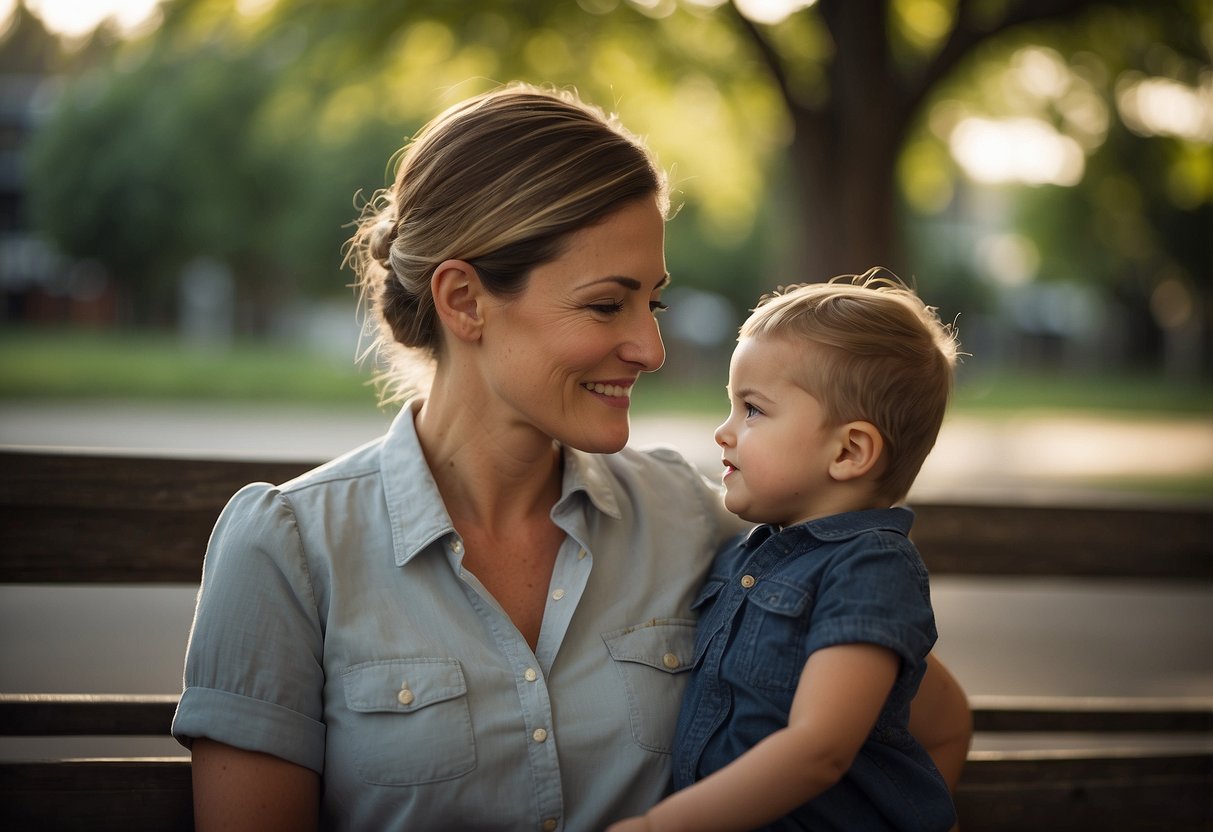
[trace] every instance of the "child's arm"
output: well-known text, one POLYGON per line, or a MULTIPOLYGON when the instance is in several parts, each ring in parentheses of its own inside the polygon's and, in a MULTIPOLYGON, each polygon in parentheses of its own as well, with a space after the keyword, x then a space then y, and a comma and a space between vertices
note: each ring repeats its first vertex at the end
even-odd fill
POLYGON ((963 689, 942 663, 935 659, 932 653, 928 658, 927 671, 912 702, 909 730, 930 755, 950 789, 954 793, 967 757, 973 730, 972 715, 963 689))
POLYGON ((809 658, 801 674, 790 713, 789 725, 764 739, 732 763, 690 787, 668 797, 643 816, 611 827, 611 832, 686 830, 747 830, 778 819, 835 784, 850 767, 854 758, 870 733, 894 683, 900 662, 894 651, 871 644, 846 644, 815 651, 809 658))

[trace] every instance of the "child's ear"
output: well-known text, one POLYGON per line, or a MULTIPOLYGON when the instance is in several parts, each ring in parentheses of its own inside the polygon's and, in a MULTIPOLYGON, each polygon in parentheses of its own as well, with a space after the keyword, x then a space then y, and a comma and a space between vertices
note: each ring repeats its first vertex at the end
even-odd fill
POLYGON ((833 479, 841 481, 856 479, 865 476, 875 468, 880 461, 883 453, 884 441, 880 432, 872 423, 864 421, 853 421, 845 424, 838 428, 837 436, 839 440, 838 451, 829 468, 829 474, 833 479))
POLYGON ((437 315, 451 335, 462 341, 471 342, 479 340, 483 326, 482 303, 485 296, 484 288, 474 267, 465 261, 457 260, 446 260, 436 268, 431 278, 431 288, 437 315))

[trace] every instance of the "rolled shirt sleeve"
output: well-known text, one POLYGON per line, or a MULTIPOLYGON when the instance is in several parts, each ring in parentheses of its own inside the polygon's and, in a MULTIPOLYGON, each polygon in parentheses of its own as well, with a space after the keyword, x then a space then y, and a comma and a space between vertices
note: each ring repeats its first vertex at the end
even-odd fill
POLYGON ((246 487, 233 497, 218 520, 207 549, 200 592, 186 658, 183 695, 172 726, 173 735, 187 747, 196 736, 250 750, 268 753, 317 771, 323 771, 325 739, 322 697, 324 685, 322 628, 295 517, 286 497, 272 486, 260 482, 246 487))

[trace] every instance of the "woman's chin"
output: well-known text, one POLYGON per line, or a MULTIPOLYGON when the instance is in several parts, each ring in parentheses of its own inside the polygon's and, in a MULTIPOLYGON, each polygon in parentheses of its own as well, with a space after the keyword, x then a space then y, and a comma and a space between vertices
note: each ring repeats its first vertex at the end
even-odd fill
POLYGON ((584 434, 564 443, 587 453, 604 454, 610 454, 617 453, 625 447, 628 441, 630 432, 626 425, 622 431, 602 431, 584 434))

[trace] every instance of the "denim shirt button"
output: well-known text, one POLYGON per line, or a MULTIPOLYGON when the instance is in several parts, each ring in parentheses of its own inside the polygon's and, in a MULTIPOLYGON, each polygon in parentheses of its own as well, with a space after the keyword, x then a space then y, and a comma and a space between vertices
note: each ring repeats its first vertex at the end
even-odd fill
POLYGON ((662 661, 665 667, 672 669, 679 667, 681 663, 678 657, 674 653, 668 652, 663 655, 662 661))
POLYGON ((747 589, 751 588, 756 584, 756 579, 751 575, 748 574, 743 576, 740 580, 741 586, 747 589))

